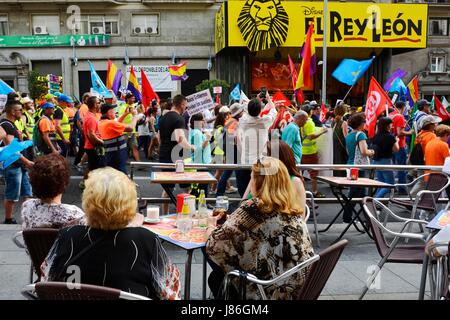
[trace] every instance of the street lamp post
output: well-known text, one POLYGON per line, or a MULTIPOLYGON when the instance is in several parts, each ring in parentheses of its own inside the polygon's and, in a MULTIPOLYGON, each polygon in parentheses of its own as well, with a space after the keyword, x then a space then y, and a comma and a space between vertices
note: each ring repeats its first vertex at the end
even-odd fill
POLYGON ((322 76, 322 95, 321 100, 322 98, 322 103, 326 103, 326 93, 327 67, 327 34, 328 6, 328 0, 324 0, 324 4, 323 17, 324 24, 323 31, 324 29, 323 40, 323 55, 322 76))

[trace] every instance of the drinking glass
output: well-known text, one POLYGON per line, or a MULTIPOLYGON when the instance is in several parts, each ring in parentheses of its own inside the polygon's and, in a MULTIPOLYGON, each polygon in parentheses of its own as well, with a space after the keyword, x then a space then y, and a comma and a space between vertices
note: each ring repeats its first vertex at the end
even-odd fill
POLYGON ((191 230, 193 226, 193 222, 189 215, 178 214, 177 219, 177 228, 182 234, 182 240, 185 241, 189 241, 189 237, 187 235, 191 230))
POLYGON ((227 212, 228 210, 229 202, 228 197, 224 196, 218 196, 216 200, 216 207, 220 208, 224 208, 227 212))

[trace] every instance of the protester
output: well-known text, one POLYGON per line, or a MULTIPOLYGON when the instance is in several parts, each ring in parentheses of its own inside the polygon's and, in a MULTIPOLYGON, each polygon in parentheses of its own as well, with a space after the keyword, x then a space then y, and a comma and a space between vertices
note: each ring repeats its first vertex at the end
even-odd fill
POLYGON ((34 115, 35 111, 33 100, 32 101, 29 97, 25 97, 20 100, 23 107, 23 111, 22 120, 26 129, 26 133, 28 137, 29 140, 32 140, 33 130, 33 129, 35 125, 34 115))
MULTIPOLYGON (((99 110, 101 102, 97 97, 91 95, 87 100, 88 111, 85 116, 83 122, 83 133, 85 141, 84 149, 88 157, 88 171, 85 172, 84 179, 86 179, 89 171, 95 170, 104 166, 104 156, 103 141, 101 138, 98 126, 97 114, 99 110)), ((80 185, 83 187, 83 184, 80 185)))
POLYGON ((281 139, 292 149, 294 156, 296 164, 300 164, 302 157, 302 144, 300 134, 300 130, 306 123, 308 119, 308 115, 305 111, 299 110, 294 116, 294 121, 289 124, 283 129, 281 139))
POLYGON ((70 267, 76 265, 79 271, 79 281, 84 284, 89 284, 115 288, 154 299, 180 299, 179 270, 169 260, 165 251, 156 235, 145 228, 141 228, 143 217, 136 213, 137 195, 135 184, 123 173, 111 168, 103 168, 91 172, 89 177, 86 181, 86 188, 83 194, 82 201, 87 220, 87 226, 76 226, 60 230, 58 237, 42 267, 44 275, 44 281, 61 281, 66 282, 72 273, 70 267))
MULTIPOLYGON (((392 165, 392 158, 394 153, 399 151, 399 138, 394 136, 391 132, 392 130, 392 119, 388 117, 383 117, 378 119, 377 132, 372 141, 372 147, 375 152, 373 158, 372 164, 377 165, 392 165)), ((385 183, 391 184, 395 184, 394 172, 390 170, 376 170, 377 181, 378 180, 385 183)), ((375 194, 375 198, 382 198, 391 191, 387 188, 379 188, 375 194)))
MULTIPOLYGON (((346 113, 348 109, 348 105, 344 104, 338 104, 334 110, 334 121, 332 122, 333 138, 333 164, 346 164, 348 158, 345 139, 348 133, 348 126, 347 122, 343 118, 346 113)), ((334 176, 345 176, 345 171, 341 170, 334 170, 334 176)))
POLYGON ((52 103, 46 102, 41 107, 42 112, 42 116, 36 124, 38 132, 37 133, 42 137, 42 141, 35 146, 40 154, 60 153, 60 148, 56 141, 56 130, 54 125, 52 119, 51 119, 54 113, 55 107, 52 103))
POLYGON ((148 149, 145 150, 146 155, 147 159, 153 160, 156 156, 157 157, 156 151, 158 147, 158 138, 157 140, 158 125, 160 109, 157 105, 155 105, 147 110, 147 118, 149 129, 149 144, 148 149))
MULTIPOLYGON (((392 119, 392 131, 394 135, 399 138, 399 151, 393 154, 393 163, 396 165, 406 165, 407 161, 408 152, 406 142, 406 137, 410 136, 414 133, 414 129, 406 130, 406 121, 403 115, 406 106, 403 101, 398 101, 395 106, 395 111, 389 114, 392 119)), ((406 184, 406 171, 397 171, 398 181, 399 184, 406 184)), ((403 188, 399 188, 398 192, 401 194, 407 194, 407 190, 403 188)))
MULTIPOLYGON (((125 103, 119 104, 119 109, 118 116, 121 117, 124 113, 128 111, 128 116, 125 117, 123 123, 129 126, 132 122, 132 118, 131 111, 135 110, 136 106, 135 102, 136 100, 133 94, 130 92, 125 95, 125 103)), ((140 162, 140 157, 138 148, 137 135, 135 127, 132 132, 127 133, 127 146, 129 154, 133 154, 134 160, 140 162)))
MULTIPOLYGON (((270 111, 262 117, 259 116, 262 110, 262 102, 259 94, 257 99, 253 99, 248 103, 247 110, 239 121, 239 125, 238 129, 237 138, 238 147, 241 151, 241 164, 254 164, 260 157, 262 153, 265 149, 269 134, 268 130, 272 124, 277 114, 275 107, 269 95, 267 95, 268 103, 266 107, 270 111)), ((239 195, 243 196, 250 180, 250 171, 246 170, 238 170, 236 173, 236 178, 239 195)))
POLYGON ((205 121, 202 113, 198 113, 191 116, 190 121, 190 126, 189 139, 190 143, 195 147, 195 151, 192 153, 191 158, 192 162, 195 163, 207 164, 211 163, 211 156, 210 137, 208 132, 203 132, 205 125, 205 121))
POLYGON ((37 228, 61 228, 66 226, 86 223, 84 213, 81 209, 74 205, 62 204, 62 197, 69 183, 70 176, 70 172, 67 160, 58 154, 54 153, 37 158, 34 165, 31 169, 29 175, 33 193, 37 199, 31 199, 23 203, 21 212, 22 220, 22 229, 37 228))
POLYGON ((435 130, 436 137, 428 142, 426 146, 424 154, 425 158, 425 165, 430 166, 440 166, 444 165, 446 158, 450 156, 449 151, 449 147, 447 142, 450 136, 450 126, 444 125, 438 125, 435 130))
MULTIPOLYGON (((309 117, 305 124, 300 128, 300 130, 302 141, 302 153, 301 164, 318 164, 319 162, 318 152, 316 139, 327 132, 327 128, 323 128, 316 133, 315 125, 311 117, 309 117)), ((312 190, 314 197, 319 198, 323 198, 326 196, 318 191, 317 181, 318 171, 316 170, 308 170, 311 180, 311 184, 312 190)), ((309 108, 304 108, 308 111, 304 111, 310 115, 311 111, 309 108)))
POLYGON ((79 143, 79 149, 74 161, 74 165, 81 169, 77 166, 82 162, 82 160, 84 156, 86 160, 87 155, 85 155, 84 144, 85 146, 85 141, 83 131, 83 121, 86 114, 88 112, 87 101, 91 95, 88 91, 88 93, 84 93, 82 97, 82 102, 83 102, 79 108, 75 117, 78 120, 74 122, 80 132, 79 143))
MULTIPOLYGON (((5 217, 4 224, 17 224, 16 220, 13 217, 14 204, 19 201, 20 196, 27 199, 32 197, 32 191, 27 170, 33 166, 33 162, 22 155, 19 159, 3 170, 3 175, 5 182, 4 204, 5 212, 5 217)), ((15 137, 18 141, 23 141, 23 136, 18 130, 14 123, 17 120, 21 119, 22 111, 22 106, 18 100, 11 100, 6 103, 4 110, 5 114, 4 118, 0 120, 0 126, 6 134, 2 140, 4 146, 9 145, 15 137)))
MULTIPOLYGON (((271 157, 266 157, 252 166, 251 175, 251 192, 254 198, 245 202, 232 214, 228 218, 226 222, 211 233, 206 245, 206 251, 210 259, 213 270, 208 280, 210 288, 214 296, 218 297, 220 285, 225 274, 230 271, 236 269, 243 270, 261 279, 271 279, 309 258, 314 254, 307 227, 302 217, 304 210, 295 199, 297 196, 285 165, 280 161, 271 157)), ((272 286, 266 290, 269 299, 293 299, 301 288, 305 279, 305 270, 278 284, 284 287, 272 286)), ((247 285, 247 299, 256 299, 261 298, 256 286, 247 285)))
POLYGON ((67 157, 70 144, 70 132, 71 130, 69 118, 67 111, 69 104, 72 104, 73 102, 71 98, 65 95, 61 94, 58 98, 58 105, 56 105, 55 110, 53 116, 53 121, 55 126, 56 132, 56 141, 59 146, 61 155, 67 157))
MULTIPOLYGON (((364 131, 365 122, 366 122, 364 113, 356 113, 351 116, 348 121, 349 126, 353 130, 346 136, 346 145, 348 156, 347 164, 353 165, 355 160, 356 148, 359 148, 362 156, 371 157, 375 154, 374 150, 368 148, 367 141, 367 137, 364 131)), ((365 189, 356 187, 350 187, 348 197, 350 198, 363 197, 365 194, 365 189)), ((349 203, 345 208, 343 217, 343 221, 347 223, 351 222, 354 204, 349 203)), ((363 170, 359 170, 359 176, 362 177, 365 175, 363 170)))
POLYGON ((323 127, 323 125, 321 121, 320 120, 321 107, 317 102, 313 100, 309 104, 311 112, 311 119, 313 120, 315 127, 323 127))
POLYGON ((422 122, 423 119, 425 119, 424 117, 430 114, 430 102, 424 99, 420 99, 422 100, 417 101, 417 106, 418 110, 415 115, 414 118, 414 125, 416 132, 417 133, 419 133, 421 129, 422 130, 424 125, 422 122))
POLYGON ((131 124, 127 125, 123 123, 124 118, 129 115, 130 110, 127 110, 116 122, 115 113, 116 105, 106 104, 106 103, 101 106, 102 117, 98 125, 100 135, 103 141, 103 145, 105 149, 104 161, 104 165, 112 167, 127 174, 126 163, 128 157, 125 132, 132 132, 136 125, 138 119, 138 115, 134 115, 131 124))
MULTIPOLYGON (((185 127, 184 119, 181 115, 185 112, 187 105, 187 101, 185 97, 181 95, 178 95, 173 98, 173 105, 170 111, 169 111, 162 116, 159 121, 159 134, 160 138, 159 161, 162 163, 173 163, 177 160, 181 160, 185 158, 184 156, 180 155, 180 151, 183 151, 183 148, 191 151, 195 151, 195 147, 189 143, 186 137, 184 129, 185 127), (173 153, 176 158, 171 158, 173 153)), ((166 202, 163 206, 163 213, 168 214, 168 205, 166 202)), ((174 185, 167 185, 168 188, 174 188, 174 185)), ((163 191, 163 197, 169 196, 163 191)))
POLYGON ((136 110, 138 117, 137 124, 138 146, 138 150, 143 150, 144 154, 145 156, 149 148, 150 142, 150 133, 149 118, 145 112, 143 107, 144 106, 140 105, 136 108, 136 110))

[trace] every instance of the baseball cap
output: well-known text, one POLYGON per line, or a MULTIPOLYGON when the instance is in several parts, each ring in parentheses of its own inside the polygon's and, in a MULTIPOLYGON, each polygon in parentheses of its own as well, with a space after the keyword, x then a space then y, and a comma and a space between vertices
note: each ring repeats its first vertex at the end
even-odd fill
POLYGON ((24 104, 29 103, 34 101, 32 100, 27 96, 23 98, 20 100, 21 105, 22 104, 24 104))
POLYGON ((421 99, 417 102, 418 106, 432 105, 431 104, 431 103, 425 99, 421 99))
POLYGON ((45 103, 41 105, 41 109, 44 110, 50 108, 55 108, 55 105, 51 103, 47 102, 45 102, 45 103))
POLYGON ((309 104, 311 107, 311 109, 316 109, 314 108, 319 107, 318 103, 314 100, 312 100, 309 104))
POLYGON ((219 113, 230 113, 230 109, 226 106, 222 106, 219 110, 219 113))
POLYGON ((108 111, 117 107, 117 105, 113 104, 104 103, 101 107, 101 112, 102 114, 106 114, 108 111))
POLYGON ((46 100, 50 100, 54 98, 55 96, 53 94, 49 93, 45 95, 44 98, 46 100))
POLYGON ((231 113, 232 118, 233 117, 244 111, 244 107, 238 103, 235 103, 231 105, 229 109, 231 113))
POLYGON ((58 101, 70 103, 73 103, 73 101, 71 97, 63 94, 62 94, 58 96, 58 101))
POLYGON ((442 120, 442 118, 436 116, 430 115, 426 115, 428 116, 425 116, 420 119, 418 124, 419 130, 423 128, 425 126, 429 124, 437 124, 441 122, 442 120))

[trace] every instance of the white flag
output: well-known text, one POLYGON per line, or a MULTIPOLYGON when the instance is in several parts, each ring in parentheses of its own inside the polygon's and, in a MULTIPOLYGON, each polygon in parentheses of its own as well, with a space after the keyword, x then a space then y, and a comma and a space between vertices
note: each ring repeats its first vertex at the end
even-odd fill
POLYGON ((444 95, 442 98, 442 104, 445 109, 447 109, 449 107, 449 103, 446 99, 444 95))
POLYGON ((246 105, 248 104, 250 100, 241 89, 240 100, 240 102, 239 102, 242 106, 242 104, 246 105))

